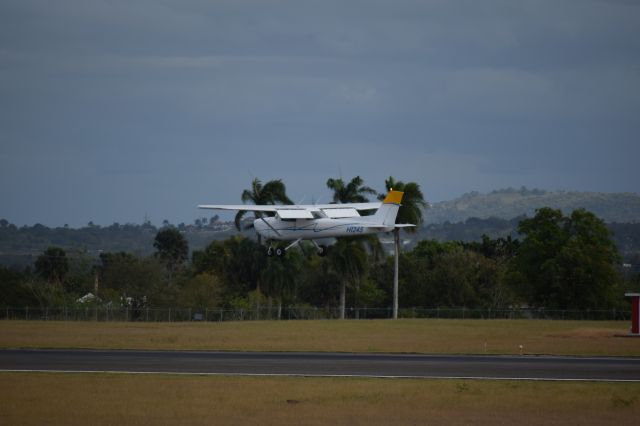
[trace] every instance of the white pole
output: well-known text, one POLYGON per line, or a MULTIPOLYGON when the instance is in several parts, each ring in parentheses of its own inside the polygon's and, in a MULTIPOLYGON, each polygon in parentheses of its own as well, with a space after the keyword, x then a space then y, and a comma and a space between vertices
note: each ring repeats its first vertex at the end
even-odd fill
POLYGON ((394 261, 394 276, 393 299, 393 319, 398 319, 398 297, 399 263, 399 229, 396 228, 394 231, 395 252, 394 261))

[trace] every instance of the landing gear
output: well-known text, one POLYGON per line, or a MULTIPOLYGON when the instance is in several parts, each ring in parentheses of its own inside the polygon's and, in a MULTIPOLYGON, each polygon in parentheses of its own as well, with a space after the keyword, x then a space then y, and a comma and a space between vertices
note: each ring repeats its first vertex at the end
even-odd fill
POLYGON ((328 251, 328 247, 325 245, 319 245, 313 240, 311 240, 312 242, 315 246, 316 247, 318 256, 322 257, 326 256, 326 255, 328 251))
POLYGON ((280 257, 284 257, 285 254, 287 249, 279 245, 275 245, 277 246, 269 246, 267 250, 267 256, 271 257, 275 256, 280 257))
MULTIPOLYGON (((286 252, 294 246, 298 246, 302 239, 297 239, 290 244, 285 247, 281 245, 270 245, 267 249, 266 255, 270 257, 276 256, 281 258, 285 256, 286 252)), ((315 245, 317 254, 321 257, 327 256, 328 251, 328 247, 325 245, 319 245, 313 240, 310 241, 315 245)), ((301 250, 304 247, 300 246, 301 250)))

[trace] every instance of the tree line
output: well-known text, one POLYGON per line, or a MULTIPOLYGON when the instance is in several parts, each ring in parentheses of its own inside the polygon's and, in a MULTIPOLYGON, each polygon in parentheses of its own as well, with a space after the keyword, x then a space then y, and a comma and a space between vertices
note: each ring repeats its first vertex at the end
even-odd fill
MULTIPOLYGON (((97 262, 90 256, 68 256, 64 249, 52 246, 38 256, 34 266, 19 270, 0 267, 0 305, 14 307, 29 306, 44 307, 67 306, 85 303, 118 306, 254 309, 266 306, 280 307, 287 306, 335 308, 343 312, 346 307, 389 308, 396 299, 402 307, 457 307, 498 309, 521 306, 567 309, 627 308, 623 292, 640 290, 639 274, 625 274, 610 232, 602 220, 586 210, 577 210, 568 215, 552 208, 541 208, 533 218, 522 218, 517 227, 519 238, 491 238, 485 235, 480 242, 421 240, 410 250, 401 250, 400 232, 393 235, 395 254, 386 253, 377 237, 337 239, 326 257, 317 256, 311 243, 302 243, 299 250, 290 250, 284 258, 266 257, 264 243, 255 238, 238 235, 209 243, 204 249, 190 252, 183 233, 177 227, 166 226, 155 234, 153 255, 141 255, 118 251, 101 253, 97 262), (90 292, 96 295, 95 299, 80 298, 90 292), (394 277, 397 282, 397 299, 394 295, 394 277)), ((406 191, 397 223, 421 223, 426 204, 418 184, 388 178, 385 187, 406 191)), ((334 192, 334 202, 362 202, 379 195, 357 177, 349 181, 330 178, 326 185, 334 192)), ((263 184, 257 178, 241 197, 243 201, 261 204, 290 203, 283 183, 278 180, 263 184)), ((243 213, 239 213, 235 224, 241 229, 243 213)))

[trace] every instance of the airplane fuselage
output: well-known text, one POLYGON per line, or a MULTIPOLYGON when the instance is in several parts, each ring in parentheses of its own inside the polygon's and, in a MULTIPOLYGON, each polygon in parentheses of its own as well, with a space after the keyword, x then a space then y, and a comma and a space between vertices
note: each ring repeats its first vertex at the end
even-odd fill
POLYGON ((268 217, 263 219, 255 219, 254 224, 255 229, 264 239, 281 240, 294 240, 303 239, 303 240, 365 235, 383 232, 389 232, 393 230, 393 227, 384 228, 371 222, 360 220, 360 218, 332 219, 327 218, 309 219, 282 220, 275 217, 268 217))

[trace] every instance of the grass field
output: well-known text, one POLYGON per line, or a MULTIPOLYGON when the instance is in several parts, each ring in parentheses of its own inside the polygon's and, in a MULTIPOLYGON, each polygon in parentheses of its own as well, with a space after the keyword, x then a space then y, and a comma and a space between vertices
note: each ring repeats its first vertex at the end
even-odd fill
POLYGON ((192 424, 301 424, 310 425, 333 424, 339 425, 416 424, 449 425, 453 424, 586 425, 637 425, 640 414, 640 384, 616 383, 566 383, 417 380, 306 378, 143 376, 104 374, 48 374, 0 373, 0 424, 192 424))
POLYGON ((630 325, 626 322, 520 320, 382 320, 339 321, 335 320, 313 321, 274 321, 203 323, 142 323, 27 321, 0 321, 0 348, 85 348, 276 351, 396 352, 413 353, 485 354, 527 354, 640 356, 640 339, 615 337, 616 334, 626 334, 630 325))
MULTIPOLYGON (((332 378, 244 377, 116 374, 0 373, 0 424, 309 424, 431 424, 435 425, 474 424, 566 425, 636 424, 640 414, 640 383, 531 382, 527 381, 417 380, 332 378)), ((400 352, 409 353, 517 354, 640 356, 640 339, 613 337, 628 332, 627 322, 545 321, 541 320, 432 320, 284 321, 206 323, 136 323, 0 321, 0 347, 47 348, 102 348, 273 351, 400 352)))

